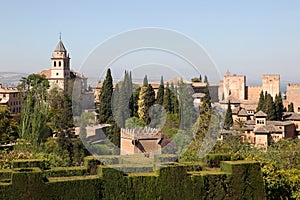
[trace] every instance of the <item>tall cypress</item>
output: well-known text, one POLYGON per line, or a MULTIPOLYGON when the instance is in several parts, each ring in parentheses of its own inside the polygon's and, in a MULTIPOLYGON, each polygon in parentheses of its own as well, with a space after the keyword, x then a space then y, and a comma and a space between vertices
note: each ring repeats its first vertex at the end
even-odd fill
POLYGON ((279 94, 275 96, 275 108, 276 116, 276 120, 282 120, 282 117, 284 108, 281 94, 279 92, 279 94))
POLYGON ((172 109, 172 113, 177 114, 179 113, 179 105, 178 96, 177 85, 176 87, 172 81, 171 86, 171 99, 172 109))
POLYGON ((259 99, 258 105, 256 109, 256 113, 257 112, 264 109, 265 99, 263 91, 261 91, 259 99))
POLYGON ((225 115, 224 124, 223 126, 225 130, 229 130, 230 128, 233 124, 232 112, 231 105, 230 101, 228 101, 228 103, 227 110, 225 115))
POLYGON ((164 95, 164 87, 163 76, 161 76, 161 79, 157 94, 157 99, 156 103, 160 105, 163 105, 164 95))
POLYGON ((150 123, 149 110, 152 105, 154 105, 155 101, 155 93, 153 88, 151 84, 148 84, 147 76, 145 76, 143 84, 143 86, 140 91, 138 103, 138 112, 139 118, 143 120, 146 124, 148 124, 150 123))
POLYGON ((265 108, 267 116, 267 120, 274 120, 276 119, 275 106, 272 96, 269 94, 267 94, 267 97, 265 103, 266 101, 265 106, 266 106, 265 108))
POLYGON ((207 86, 209 84, 207 76, 205 75, 204 79, 204 83, 207 83, 207 86))
POLYGON ((171 91, 169 85, 169 83, 167 83, 165 90, 163 102, 163 106, 165 109, 167 113, 172 113, 173 109, 172 108, 171 91))
POLYGON ((202 83, 202 78, 201 73, 199 79, 200 83, 202 83))
POLYGON ((211 98, 210 93, 208 87, 208 85, 205 86, 203 91, 205 95, 202 100, 203 104, 206 104, 210 110, 211 106, 211 98))
POLYGON ((103 83, 103 84, 100 95, 99 115, 99 123, 107 123, 112 116, 111 99, 112 99, 113 87, 111 72, 111 71, 109 67, 106 74, 106 77, 103 83))

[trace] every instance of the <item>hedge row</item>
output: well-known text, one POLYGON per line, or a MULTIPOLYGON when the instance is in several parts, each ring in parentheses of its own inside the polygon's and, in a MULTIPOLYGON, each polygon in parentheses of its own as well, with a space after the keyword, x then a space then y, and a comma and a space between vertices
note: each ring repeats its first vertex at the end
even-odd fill
MULTIPOLYGON (((241 199, 266 199, 265 194, 264 185, 260 168, 258 163, 246 161, 225 161, 221 163, 221 171, 201 171, 203 163, 174 163, 155 172, 149 173, 136 173, 129 176, 123 172, 116 169, 101 165, 94 170, 97 175, 89 176, 78 176, 78 171, 85 172, 78 168, 70 168, 70 172, 61 172, 64 170, 59 168, 54 176, 59 176, 63 174, 73 173, 77 176, 63 177, 51 178, 45 178, 45 172, 38 168, 17 168, 11 171, 12 183, 0 183, 0 199, 172 199, 241 199)), ((94 169, 94 159, 88 158, 86 165, 94 169)), ((85 168, 87 173, 89 173, 88 168, 85 168)), ((7 175, 7 171, 3 174, 7 175)))

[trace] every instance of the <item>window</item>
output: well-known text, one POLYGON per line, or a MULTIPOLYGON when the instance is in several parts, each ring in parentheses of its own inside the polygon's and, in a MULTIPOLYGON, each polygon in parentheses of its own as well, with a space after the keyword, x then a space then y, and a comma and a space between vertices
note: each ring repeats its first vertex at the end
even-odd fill
POLYGON ((61 65, 61 61, 59 61, 59 68, 61 65))
POLYGON ((56 73, 57 77, 59 74, 60 73, 56 73))
POLYGON ((54 61, 54 67, 56 67, 56 61, 54 61))

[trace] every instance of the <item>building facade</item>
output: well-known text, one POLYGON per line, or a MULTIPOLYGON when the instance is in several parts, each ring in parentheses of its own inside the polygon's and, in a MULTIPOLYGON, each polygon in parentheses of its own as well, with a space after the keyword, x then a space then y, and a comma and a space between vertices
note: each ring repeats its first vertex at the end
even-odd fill
POLYGON ((18 87, 4 87, 0 82, 0 105, 4 105, 9 107, 10 110, 12 114, 20 113, 22 108, 22 104, 20 99, 19 96, 19 92, 17 88, 18 87))

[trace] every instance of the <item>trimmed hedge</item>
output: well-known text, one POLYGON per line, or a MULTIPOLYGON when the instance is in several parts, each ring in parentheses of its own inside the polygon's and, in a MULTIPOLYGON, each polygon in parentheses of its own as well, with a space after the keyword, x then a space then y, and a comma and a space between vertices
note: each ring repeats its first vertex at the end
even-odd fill
POLYGON ((21 159, 23 160, 19 159, 21 160, 13 160, 12 164, 13 168, 26 168, 37 167, 43 169, 45 169, 45 160, 41 159, 21 159))
POLYGON ((164 162, 177 162, 178 160, 178 156, 173 154, 156 154, 158 155, 154 155, 154 161, 155 163, 164 162))
MULTIPOLYGON (((0 199, 108 199, 168 199, 172 200, 177 199, 253 199, 266 199, 264 185, 260 168, 258 163, 249 161, 227 161, 221 162, 221 171, 214 170, 210 171, 201 171, 203 163, 175 163, 163 168, 159 171, 148 173, 134 173, 129 175, 110 167, 101 165, 94 167, 94 161, 92 158, 87 161, 86 166, 92 166, 96 175, 87 175, 90 171, 86 168, 72 167, 74 168, 55 168, 43 171, 39 168, 18 168, 10 170, 12 182, 0 183, 0 199), (86 175, 78 176, 81 173, 87 173, 86 175)), ((8 171, 1 171, 4 177, 9 175, 8 171)))
POLYGON ((87 168, 83 167, 56 167, 49 170, 45 170, 44 172, 44 175, 47 177, 61 177, 78 176, 84 176, 89 175, 87 168))

